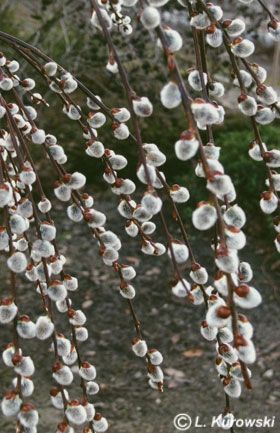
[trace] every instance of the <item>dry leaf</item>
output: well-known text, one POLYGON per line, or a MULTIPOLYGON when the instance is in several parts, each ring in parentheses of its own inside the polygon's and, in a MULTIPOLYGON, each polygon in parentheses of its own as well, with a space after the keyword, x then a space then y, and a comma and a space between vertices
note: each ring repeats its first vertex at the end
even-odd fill
POLYGON ((166 368, 165 370, 164 368, 164 373, 173 378, 174 379, 181 380, 185 378, 185 373, 183 371, 175 369, 176 368, 166 368))
POLYGON ((181 336, 178 332, 177 334, 173 334, 171 337, 171 340, 173 344, 176 344, 180 341, 181 337, 181 336))
POLYGON ((133 265, 138 266, 140 262, 140 259, 138 257, 132 256, 126 256, 125 259, 130 263, 135 264, 133 265))
POLYGON ((183 356, 187 358, 192 358, 201 357, 203 354, 203 350, 199 348, 193 348, 183 352, 183 356))

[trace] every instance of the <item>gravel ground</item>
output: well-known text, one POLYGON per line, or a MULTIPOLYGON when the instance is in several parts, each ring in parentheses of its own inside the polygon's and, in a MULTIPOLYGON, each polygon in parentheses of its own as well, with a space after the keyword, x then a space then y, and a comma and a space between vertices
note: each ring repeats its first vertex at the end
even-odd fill
MULTIPOLYGON (((95 404, 110 421, 111 432, 122 433, 176 433, 173 420, 178 413, 186 413, 194 418, 199 415, 201 424, 207 424, 206 429, 193 427, 189 430, 193 433, 201 431, 214 432, 220 431, 217 427, 209 428, 212 418, 222 412, 224 405, 224 396, 214 366, 215 352, 214 345, 203 340, 199 332, 199 325, 204 313, 202 307, 194 307, 174 298, 171 294, 169 283, 171 273, 167 257, 153 258, 140 256, 137 252, 137 242, 124 235, 123 262, 134 264, 138 274, 135 283, 137 294, 135 306, 143 327, 145 338, 163 353, 166 382, 164 393, 158 393, 148 388, 144 362, 133 355, 129 344, 134 335, 133 325, 125 303, 118 293, 118 281, 112 271, 102 265, 97 249, 83 224, 74 225, 63 217, 63 210, 57 209, 56 214, 57 224, 60 229, 59 244, 63 245, 62 251, 69 257, 65 270, 79 277, 80 289, 73 298, 75 306, 84 308, 88 318, 89 340, 80 347, 84 357, 96 366, 101 390, 95 399, 95 404)), ((274 427, 257 428, 236 428, 237 432, 247 432, 278 433, 280 425, 278 410, 280 402, 280 374, 279 370, 280 350, 278 313, 279 309, 279 294, 276 289, 280 270, 279 262, 275 262, 275 255, 271 253, 260 239, 254 251, 255 286, 260 288, 264 299, 263 304, 249 314, 255 326, 258 361, 252 368, 254 390, 244 391, 240 399, 232 404, 237 418, 276 417, 274 427)), ((48 349, 48 344, 31 341, 26 344, 26 353, 30 353, 34 359, 36 367, 34 400, 40 409, 41 422, 38 433, 54 433, 56 424, 60 421, 60 412, 52 408, 48 396, 51 380, 51 369, 53 354, 48 349)), ((42 311, 38 295, 24 281, 19 287, 21 313, 30 314, 33 319, 42 311)), ((100 199, 108 215, 108 227, 121 233, 120 219, 115 213, 112 201, 106 195, 98 198, 97 206, 100 210, 100 199)), ((0 362, 0 389, 5 389, 10 386, 11 372, 0 362)), ((211 263, 211 253, 205 240, 198 241, 202 263, 211 263)), ((14 420, 6 420, 0 414, 0 431, 4 433, 14 433, 14 420)), ((12 329, 0 327, 2 344, 11 341, 12 329)), ((80 395, 78 383, 71 393, 72 398, 80 395)), ((244 253, 243 258, 252 256, 250 247, 244 253)), ((5 277, 1 271, 1 285, 5 287, 5 277)))

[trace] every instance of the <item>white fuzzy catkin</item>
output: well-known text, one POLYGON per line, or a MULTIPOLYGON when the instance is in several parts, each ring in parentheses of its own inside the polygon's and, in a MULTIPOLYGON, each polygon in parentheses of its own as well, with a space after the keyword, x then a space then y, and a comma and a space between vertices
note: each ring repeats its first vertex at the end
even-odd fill
POLYGON ((200 265, 198 264, 192 264, 192 269, 190 273, 190 278, 191 276, 192 280, 198 284, 206 284, 208 279, 208 274, 206 269, 200 265))
POLYGON ((160 93, 160 97, 162 105, 166 108, 171 109, 175 108, 181 103, 182 97, 181 99, 181 94, 178 85, 175 83, 170 81, 170 82, 163 87, 160 93))
POLYGON ((96 414, 94 417, 93 422, 94 431, 97 433, 102 433, 106 431, 107 431, 108 427, 108 422, 106 418, 101 416, 100 414, 96 414))
POLYGON ((27 356, 15 355, 12 360, 14 365, 14 369, 16 373, 22 376, 28 377, 33 375, 35 370, 34 364, 30 356, 27 356))
POLYGON ((16 328, 18 335, 22 338, 27 339, 34 338, 36 335, 36 327, 35 323, 31 321, 31 319, 27 316, 20 316, 17 321, 17 325, 16 328))
POLYGON ((262 193, 262 197, 260 201, 260 205, 261 209, 264 213, 269 214, 273 213, 278 207, 278 199, 276 195, 271 191, 265 191, 267 192, 262 193))
POLYGON ((185 244, 181 243, 178 241, 172 241, 169 249, 168 252, 169 257, 173 259, 174 258, 176 262, 176 263, 181 264, 185 263, 188 259, 189 255, 189 251, 187 246, 185 244))
POLYGON ((177 158, 183 161, 189 160, 190 159, 194 157, 197 152, 199 145, 197 138, 189 134, 182 134, 180 138, 175 144, 175 151, 177 158))
POLYGON ((21 398, 19 396, 16 391, 9 391, 5 393, 1 403, 1 409, 4 416, 9 417, 17 415, 20 409, 22 402, 21 398))
POLYGON ((180 298, 185 298, 188 294, 191 288, 191 287, 188 281, 184 279, 180 280, 176 283, 176 284, 172 286, 172 293, 176 296, 180 298))
POLYGON ((71 384, 73 380, 73 374, 69 367, 57 361, 53 367, 53 374, 52 374, 55 381, 59 384, 63 386, 67 386, 71 384))
POLYGON ((23 425, 22 426, 28 429, 35 427, 36 427, 39 421, 39 416, 37 411, 33 405, 26 403, 21 406, 21 409, 18 415, 19 422, 23 425))
MULTIPOLYGON (((24 397, 28 397, 32 395, 34 390, 34 386, 33 382, 31 378, 23 377, 21 377, 21 388, 22 396, 24 397)), ((12 383, 15 389, 17 386, 17 377, 15 377, 12 382, 12 383)))
MULTIPOLYGON (((165 38, 165 42, 170 52, 174 53, 178 51, 182 48, 183 44, 183 41, 181 36, 177 31, 166 26, 163 29, 164 34, 165 38)), ((160 41, 158 41, 158 45, 162 45, 160 41)))
POLYGON ((231 45, 231 50, 235 56, 242 58, 246 58, 253 54, 255 47, 253 42, 247 39, 244 39, 240 37, 234 40, 231 45))
POLYGON ((132 285, 128 284, 122 284, 120 288, 120 292, 121 296, 122 296, 126 299, 130 299, 130 300, 134 298, 136 293, 134 287, 132 285))
POLYGON ((7 182, 0 184, 0 207, 2 207, 2 208, 8 204, 12 199, 12 189, 9 183, 7 182))
POLYGON ((214 206, 206 202, 201 202, 203 203, 200 203, 197 209, 193 212, 192 217, 192 221, 194 226, 199 230, 207 230, 211 228, 215 223, 217 219, 217 212, 214 206))
POLYGON ((243 227, 246 221, 246 217, 245 213, 242 208, 235 204, 227 209, 223 216, 224 220, 227 225, 232 226, 239 228, 243 227))
POLYGON ((129 136, 129 130, 126 124, 122 123, 120 123, 115 126, 113 130, 114 137, 119 140, 124 140, 128 138, 129 136))
POLYGON ((7 263, 8 266, 11 271, 15 273, 20 273, 26 270, 27 264, 27 260, 25 255, 21 252, 15 252, 8 258, 7 263))
MULTIPOLYGON (((251 85, 253 81, 252 77, 248 72, 244 70, 240 70, 240 76, 243 86, 247 88, 251 85)), ((240 83, 238 78, 237 77, 233 80, 233 84, 236 86, 240 86, 240 83)))
POLYGON ((190 25, 196 28, 197 29, 204 29, 210 25, 210 21, 206 13, 204 12, 200 13, 198 13, 193 15, 190 21, 190 25))
POLYGON ((10 322, 16 317, 18 310, 18 309, 12 298, 7 298, 0 301, 0 323, 2 324, 6 324, 10 322))
MULTIPOLYGON (((196 91, 200 91, 202 90, 202 86, 201 79, 199 71, 195 69, 196 70, 193 70, 189 73, 188 78, 189 85, 196 91)), ((206 87, 208 79, 208 78, 206 73, 203 73, 203 78, 204 84, 206 87)))
POLYGON ((253 287, 243 283, 235 290, 234 297, 235 304, 244 309, 248 309, 255 308, 262 302, 262 299, 261 295, 258 290, 257 290, 253 287))
POLYGON ((64 282, 62 282, 58 280, 53 280, 49 285, 47 289, 47 294, 49 298, 53 301, 62 301, 66 298, 67 294, 67 291, 63 283, 64 282))
POLYGON ((140 20, 143 26, 148 30, 153 29, 159 25, 160 23, 160 15, 158 11, 155 7, 150 6, 146 6, 148 7, 145 7, 142 13, 141 12, 140 20))
POLYGON ((138 338, 135 338, 132 342, 132 349, 135 354, 136 355, 140 357, 144 357, 146 355, 148 348, 147 349, 147 344, 145 340, 142 340, 138 338))
MULTIPOLYGON (((100 7, 100 12, 102 16, 102 20, 104 21, 106 27, 110 30, 112 27, 112 20, 110 16, 105 9, 101 9, 100 7)), ((102 28, 99 22, 99 20, 95 11, 94 10, 92 14, 91 21, 90 19, 92 25, 100 30, 102 30, 102 28)))
POLYGON ((148 352, 149 359, 152 364, 155 365, 160 365, 163 361, 163 357, 161 353, 158 350, 154 349, 150 349, 148 352))
POLYGON ((246 26, 243 20, 236 18, 237 19, 230 20, 226 20, 223 24, 229 36, 234 38, 240 36, 245 30, 246 26))
POLYGON ((137 115, 140 117, 148 117, 152 114, 153 110, 153 107, 151 103, 147 97, 143 97, 139 98, 133 99, 133 109, 136 115, 137 115))
POLYGON ((87 414, 85 408, 77 400, 73 400, 68 403, 65 413, 65 414, 69 422, 70 422, 76 425, 80 425, 84 423, 85 422, 87 418, 87 414))
POLYGON ((231 378, 230 379, 226 378, 223 382, 224 388, 225 393, 231 397, 234 398, 239 398, 241 393, 241 385, 239 381, 235 379, 231 378))
POLYGON ((252 96, 244 95, 238 99, 239 104, 238 105, 239 108, 242 113, 247 116, 253 116, 257 113, 257 109, 258 109, 256 100, 252 96))
POLYGON ((217 252, 215 262, 217 266, 220 270, 224 272, 229 273, 237 272, 239 264, 239 261, 238 256, 236 250, 229 249, 227 248, 228 249, 223 249, 217 250, 217 252))
POLYGON ((46 74, 51 77, 56 75, 57 70, 58 66, 55 62, 51 61, 51 62, 46 63, 43 68, 46 74))
MULTIPOLYGON (((50 392, 51 400, 54 407, 58 409, 62 409, 64 408, 62 394, 58 387, 53 387, 50 392)), ((68 390, 64 390, 64 394, 66 399, 68 400, 69 399, 69 395, 67 391, 68 390)))
POLYGON ((280 38, 280 24, 278 20, 274 19, 270 21, 268 25, 268 30, 269 34, 274 41, 279 42, 280 38))
POLYGON ((210 327, 206 321, 202 322, 200 330, 201 334, 206 340, 211 341, 215 340, 218 332, 218 328, 216 327, 210 327))
MULTIPOLYGON (((123 278, 124 280, 129 281, 135 278, 136 274, 136 273, 135 269, 131 266, 127 265, 122 265, 121 270, 120 269, 123 278)), ((145 231, 142 224, 142 229, 145 233, 145 231)), ((148 223, 143 223, 146 224, 150 224, 148 223)), ((146 232, 148 235, 149 233, 146 232)), ((151 224, 153 224, 152 222, 151 224)))
POLYGON ((206 315, 206 319, 207 325, 213 328, 221 328, 225 327, 229 323, 231 314, 229 308, 222 303, 218 302, 209 308, 206 315))
POLYGON ((240 360, 247 364, 251 364, 255 362, 256 358, 256 353, 254 345, 252 341, 242 336, 238 336, 237 344, 238 354, 240 360))
POLYGON ((96 370, 94 366, 87 362, 83 362, 79 370, 79 375, 85 380, 90 381, 95 379, 96 377, 96 370))
POLYGON ((36 335, 38 339, 43 340, 44 340, 50 337, 52 334, 54 330, 54 325, 51 320, 48 316, 41 316, 37 319, 36 324, 36 335))
POLYGON ((190 195, 189 191, 186 187, 182 187, 176 184, 170 188, 170 195, 175 203, 184 203, 188 201, 190 197, 190 195))

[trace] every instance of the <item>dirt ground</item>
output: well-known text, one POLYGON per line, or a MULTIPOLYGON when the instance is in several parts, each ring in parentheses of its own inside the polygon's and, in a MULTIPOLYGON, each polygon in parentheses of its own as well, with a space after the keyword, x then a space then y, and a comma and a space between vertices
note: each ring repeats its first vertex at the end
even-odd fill
MULTIPOLYGON (((222 412, 224 405, 224 395, 214 367, 215 353, 214 344, 203 340, 199 332, 199 325, 203 315, 203 308, 192 306, 173 298, 169 285, 171 269, 167 257, 156 258, 144 257, 136 252, 136 242, 123 235, 123 262, 133 264, 138 272, 135 284, 137 291, 135 306, 143 327, 145 337, 151 345, 161 350, 164 356, 163 366, 166 378, 165 391, 161 394, 150 389, 147 383, 144 361, 134 356, 129 343, 134 336, 133 326, 125 303, 118 293, 118 281, 112 270, 103 266, 98 256, 97 249, 83 224, 75 224, 63 218, 63 211, 57 211, 57 224, 63 231, 59 237, 59 244, 63 245, 62 250, 69 258, 65 269, 79 278, 79 290, 73 298, 75 306, 84 308, 88 318, 89 340, 81 345, 83 355, 97 367, 97 380, 101 386, 101 390, 94 400, 96 405, 109 420, 111 433, 176 433, 173 420, 178 413, 187 413, 192 417, 199 416, 201 424, 208 424, 206 428, 191 427, 190 432, 197 433, 202 430, 208 433, 222 431, 217 427, 209 428, 212 418, 222 412)), ((280 267, 274 254, 270 257, 270 249, 264 248, 265 240, 259 240, 257 246, 247 248, 242 255, 243 260, 249 257, 254 269, 254 285, 260 289, 263 296, 263 304, 248 314, 255 326, 255 342, 258 352, 258 361, 252 368, 254 390, 242 392, 241 399, 232 403, 237 418, 276 417, 274 427, 257 428, 237 428, 235 432, 246 433, 278 433, 280 428, 279 406, 280 402, 280 386, 279 295, 277 284, 280 273, 280 267)), ((34 359, 36 367, 34 400, 39 408, 41 420, 38 433, 54 433, 56 424, 61 420, 59 411, 52 408, 48 395, 50 387, 53 353, 49 352, 47 343, 33 341, 26 343, 26 350, 34 359)), ((20 302, 22 306, 21 313, 30 314, 35 320, 40 311, 39 298, 30 284, 22 283, 19 289, 20 302)), ((115 212, 111 201, 104 196, 97 201, 97 209, 101 207, 100 200, 105 203, 108 214, 108 227, 121 233, 121 220, 115 212)), ((207 234, 202 242, 194 240, 199 247, 201 262, 207 264, 211 263, 211 252, 207 245, 207 234)), ((0 388, 5 391, 10 385, 11 373, 0 360, 0 388)), ((8 420, 0 414, 0 433, 14 433, 14 420, 8 420)), ((2 343, 10 342, 12 330, 8 326, 0 328, 2 343)), ((72 398, 78 397, 80 393, 78 386, 70 394, 72 398)), ((1 270, 1 284, 5 287, 5 278, 1 270)))

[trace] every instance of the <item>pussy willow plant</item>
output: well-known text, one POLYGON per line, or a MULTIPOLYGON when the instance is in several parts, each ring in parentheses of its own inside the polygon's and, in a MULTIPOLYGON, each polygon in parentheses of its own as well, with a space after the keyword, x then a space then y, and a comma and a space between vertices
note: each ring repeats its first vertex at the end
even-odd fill
MULTIPOLYGON (((213 125, 223 124, 225 112, 221 102, 225 91, 224 84, 213 77, 208 66, 208 58, 213 48, 224 47, 234 74, 233 85, 241 88, 237 106, 251 124, 255 139, 250 145, 250 157, 265 164, 267 172, 267 190, 261 194, 260 207, 266 213, 271 214, 279 210, 280 175, 273 169, 280 167, 280 150, 268 148, 262 140, 258 124, 265 125, 279 117, 280 109, 276 91, 265 84, 267 73, 263 67, 246 59, 254 53, 254 43, 244 37, 245 23, 241 18, 224 19, 221 6, 201 1, 178 1, 187 12, 191 26, 195 62, 190 66, 187 83, 182 77, 181 69, 176 60, 176 52, 184 49, 181 36, 177 31, 161 24, 160 8, 169 0, 91 0, 92 14, 89 18, 94 29, 102 33, 109 52, 107 68, 122 86, 127 99, 127 107, 108 107, 102 99, 64 68, 37 48, 13 36, 0 31, 0 40, 15 50, 18 55, 34 69, 34 78, 25 78, 17 60, 7 58, 3 52, 0 56, 0 117, 1 121, 0 154, 0 202, 2 221, 0 232, 0 250, 6 258, 7 271, 10 275, 10 286, 2 296, 0 306, 0 324, 9 326, 11 337, 2 354, 4 364, 15 371, 11 390, 5 391, 1 405, 3 414, 16 420, 16 433, 36 433, 40 415, 32 400, 34 363, 25 351, 25 339, 49 340, 54 356, 52 368, 53 385, 50 391, 51 403, 62 413, 55 433, 104 432, 109 427, 106 418, 94 409, 94 396, 98 391, 95 366, 85 359, 80 346, 88 337, 85 313, 75 307, 71 299, 71 292, 78 290, 78 279, 64 271, 66 260, 56 240, 56 227, 52 212, 52 199, 46 195, 32 154, 35 147, 40 148, 52 167, 57 178, 54 184, 54 196, 66 205, 67 217, 74 222, 84 222, 98 246, 101 260, 118 275, 120 294, 128 305, 135 331, 131 346, 135 355, 144 359, 150 387, 162 392, 164 375, 160 366, 163 360, 161 353, 147 342, 135 308, 135 289, 132 282, 136 275, 135 268, 122 262, 120 255, 123 242, 114 232, 105 228, 107 216, 98 210, 92 195, 85 192, 86 178, 81 172, 70 173, 67 169, 67 154, 55 136, 40 127, 37 106, 43 105, 55 110, 35 89, 35 78, 38 74, 62 103, 62 110, 68 119, 78 122, 88 157, 101 159, 103 170, 99 173, 119 200, 117 211, 124 220, 125 236, 138 237, 141 253, 152 256, 169 255, 174 275, 172 293, 194 305, 204 305, 205 312, 201 324, 201 335, 216 346, 216 367, 226 399, 221 421, 221 429, 234 419, 229 398, 239 398, 243 387, 252 388, 248 365, 255 362, 256 354, 253 342, 253 325, 240 310, 256 308, 261 302, 261 294, 250 283, 254 275, 249 263, 239 259, 239 253, 247 242, 242 229, 246 222, 245 212, 238 204, 234 186, 219 160, 220 148, 215 145, 213 125), (196 160, 195 174, 204 179, 208 200, 199 202, 192 215, 193 227, 201 231, 213 229, 214 239, 212 245, 215 274, 211 275, 199 261, 198 246, 192 246, 178 207, 189 200, 190 194, 186 186, 170 185, 162 168, 167 158, 156 144, 142 142, 142 118, 153 116, 153 105, 146 96, 139 96, 132 86, 114 41, 114 31, 127 38, 138 23, 153 36, 166 64, 169 81, 160 91, 160 100, 166 109, 182 107, 186 122, 186 130, 174 137, 176 157, 183 161, 196 160), (120 172, 127 164, 127 158, 102 144, 102 126, 110 124, 114 138, 133 142, 138 156, 137 176, 140 181, 136 197, 136 185, 132 180, 122 178, 120 172), (21 294, 18 289, 21 277, 26 279, 41 299, 41 316, 28 317, 21 308, 21 294), (179 239, 174 237, 169 226, 167 203, 169 203, 180 234, 179 239), (165 238, 165 243, 158 242, 153 218, 159 214, 165 238), (82 393, 70 397, 74 371, 78 371, 82 393), (54 310, 67 317, 67 337, 61 333, 60 321, 54 310), (84 105, 76 102, 76 93, 84 97, 84 105), (203 141, 200 130, 206 130, 207 141, 203 141)), ((280 40, 280 22, 261 0, 239 0, 250 7, 259 4, 268 16, 268 31, 274 40, 280 40)), ((280 217, 275 216, 276 246, 280 252, 280 217)))

